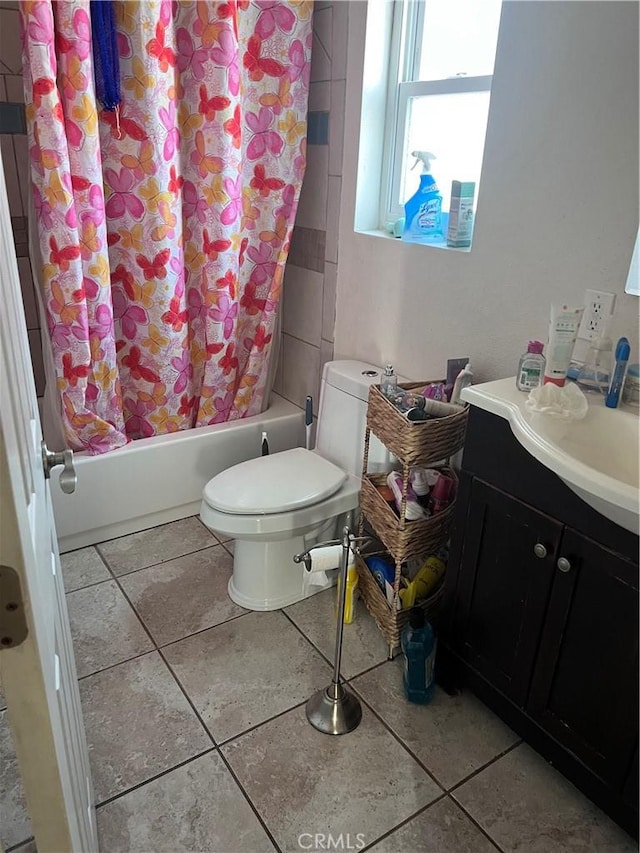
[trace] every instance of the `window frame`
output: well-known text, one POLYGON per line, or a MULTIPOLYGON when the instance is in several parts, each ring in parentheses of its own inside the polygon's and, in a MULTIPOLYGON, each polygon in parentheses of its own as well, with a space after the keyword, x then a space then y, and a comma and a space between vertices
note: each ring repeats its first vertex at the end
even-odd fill
POLYGON ((404 215, 404 205, 393 200, 399 199, 410 98, 414 97, 486 91, 491 91, 493 75, 473 76, 459 76, 427 81, 417 79, 419 74, 424 27, 425 7, 428 0, 393 0, 394 5, 391 41, 386 113, 380 215, 382 228, 404 215))

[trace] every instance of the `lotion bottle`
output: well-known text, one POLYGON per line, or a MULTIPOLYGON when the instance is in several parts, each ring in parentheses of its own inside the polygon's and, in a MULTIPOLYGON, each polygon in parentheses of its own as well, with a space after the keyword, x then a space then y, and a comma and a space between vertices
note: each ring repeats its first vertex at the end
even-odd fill
POLYGON ((545 359, 542 354, 543 350, 543 343, 539 341, 530 341, 528 345, 527 352, 522 355, 519 361, 516 379, 517 388, 522 391, 530 391, 542 384, 545 366, 545 359))
POLYGON ((469 361, 463 370, 459 372, 456 378, 450 399, 450 403, 461 405, 461 394, 464 389, 472 384, 473 380, 473 373, 471 364, 469 361))

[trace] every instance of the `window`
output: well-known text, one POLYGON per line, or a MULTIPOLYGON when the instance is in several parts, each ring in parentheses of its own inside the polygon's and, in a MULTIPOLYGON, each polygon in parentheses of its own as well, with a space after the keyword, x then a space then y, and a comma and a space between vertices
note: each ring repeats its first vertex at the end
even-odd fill
POLYGON ((426 150, 435 154, 432 171, 443 197, 443 211, 449 211, 451 180, 475 181, 477 201, 501 8, 501 0, 395 0, 387 113, 384 163, 386 167, 381 196, 383 222, 393 221, 404 215, 404 204, 414 193, 419 184, 420 165, 413 169, 412 150, 426 150))

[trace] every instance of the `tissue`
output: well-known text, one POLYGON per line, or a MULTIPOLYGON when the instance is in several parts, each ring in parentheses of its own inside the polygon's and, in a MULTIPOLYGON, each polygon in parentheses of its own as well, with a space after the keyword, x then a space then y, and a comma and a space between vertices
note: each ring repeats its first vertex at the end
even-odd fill
POLYGON ((332 545, 316 549, 311 552, 311 566, 308 572, 306 572, 306 582, 308 586, 328 586, 329 580, 326 573, 339 567, 342 557, 342 545, 332 545))
POLYGON ((547 383, 539 386, 531 391, 526 402, 527 409, 532 413, 541 414, 565 421, 580 420, 586 416, 588 409, 588 403, 585 396, 578 386, 573 383, 560 387, 552 383, 547 383))

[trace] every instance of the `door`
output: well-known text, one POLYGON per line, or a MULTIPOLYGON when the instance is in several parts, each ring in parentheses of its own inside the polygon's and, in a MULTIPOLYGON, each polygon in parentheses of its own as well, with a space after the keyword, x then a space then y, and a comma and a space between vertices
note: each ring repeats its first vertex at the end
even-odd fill
POLYGON ((0 604, 0 675, 11 730, 38 849, 42 853, 74 851, 88 853, 98 850, 93 792, 65 596, 49 493, 49 482, 45 481, 41 449, 42 436, 19 286, 3 168, 0 160, 0 484, 0 604), (26 636, 20 644, 18 623, 22 614, 26 623, 26 636))
POLYGON ((555 554, 562 528, 560 523, 475 478, 472 482, 460 569, 459 601, 453 638, 458 653, 494 686, 523 708, 526 699, 555 564, 555 554))
POLYGON ((638 566, 567 527, 563 536, 546 619, 527 710, 545 729, 565 745, 608 784, 622 791, 637 744, 638 689, 638 566))

